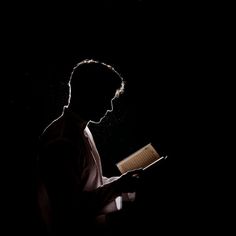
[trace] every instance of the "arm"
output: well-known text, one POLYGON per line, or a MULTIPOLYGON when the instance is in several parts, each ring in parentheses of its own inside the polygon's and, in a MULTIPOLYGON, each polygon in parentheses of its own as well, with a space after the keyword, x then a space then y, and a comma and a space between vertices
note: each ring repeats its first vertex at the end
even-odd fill
POLYGON ((77 209, 78 212, 85 211, 89 210, 91 214, 97 214, 106 204, 114 199, 122 193, 120 191, 113 182, 119 178, 119 177, 114 178, 113 181, 109 181, 95 190, 87 192, 83 191, 84 184, 82 176, 86 171, 84 168, 83 157, 83 153, 76 149, 70 142, 64 140, 60 140, 47 146, 41 153, 41 172, 46 186, 49 191, 49 195, 53 196, 53 200, 61 207, 77 209))
POLYGON ((106 205, 124 192, 134 192, 134 183, 136 179, 132 177, 132 173, 128 173, 114 178, 98 188, 92 191, 87 192, 83 191, 83 181, 81 177, 83 170, 84 163, 77 157, 83 155, 83 153, 78 153, 78 150, 70 143, 62 140, 49 146, 43 151, 42 156, 41 168, 44 181, 49 193, 51 199, 59 217, 62 217, 63 221, 69 221, 68 225, 72 225, 76 227, 80 221, 90 221, 98 215, 98 214, 106 205))

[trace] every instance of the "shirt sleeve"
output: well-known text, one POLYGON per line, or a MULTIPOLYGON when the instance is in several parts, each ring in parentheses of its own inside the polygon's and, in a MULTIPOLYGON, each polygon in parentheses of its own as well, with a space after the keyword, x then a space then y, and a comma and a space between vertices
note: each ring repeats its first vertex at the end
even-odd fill
POLYGON ((83 181, 81 175, 83 172, 84 165, 82 156, 83 152, 79 150, 71 143, 65 140, 58 140, 43 149, 41 161, 41 171, 45 184, 54 207, 59 215, 63 217, 68 216, 63 220, 68 220, 72 221, 79 218, 88 219, 96 217, 107 204, 115 200, 121 193, 117 190, 116 186, 113 182, 119 178, 118 176, 114 178, 92 191, 83 191, 83 181))

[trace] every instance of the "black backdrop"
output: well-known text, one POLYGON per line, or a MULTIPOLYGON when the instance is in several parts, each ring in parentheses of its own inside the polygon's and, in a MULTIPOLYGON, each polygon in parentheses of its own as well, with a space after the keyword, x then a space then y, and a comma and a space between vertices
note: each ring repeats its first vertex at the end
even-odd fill
MULTIPOLYGON (((22 10, 10 7, 8 25, 4 32, 4 79, 7 85, 3 87, 4 100, 3 109, 4 113, 3 130, 5 156, 3 168, 4 183, 5 219, 24 233, 37 231, 37 225, 34 220, 33 196, 33 162, 38 135, 46 125, 60 113, 67 80, 74 65, 82 59, 91 58, 105 62, 114 66, 127 82, 125 94, 115 103, 114 112, 98 126, 91 125, 101 155, 103 159, 104 173, 109 176, 117 173, 115 166, 116 162, 151 141, 160 153, 169 157, 145 175, 134 209, 123 216, 131 221, 131 228, 136 227, 137 231, 142 230, 178 230, 182 232, 188 231, 187 225, 196 230, 208 225, 207 218, 215 211, 211 203, 210 190, 216 184, 214 180, 206 178, 211 157, 207 150, 211 145, 209 140, 216 131, 212 125, 210 111, 214 111, 216 104, 209 92, 216 82, 212 76, 222 72, 216 63, 219 50, 215 50, 216 43, 211 35, 215 32, 216 22, 209 19, 207 9, 174 4, 151 4, 145 1, 133 1, 126 3, 103 1, 99 3, 90 2, 76 5, 28 6, 22 10), (201 219, 195 218, 200 213, 201 219)), ((13 227, 7 227, 8 232, 13 227)))

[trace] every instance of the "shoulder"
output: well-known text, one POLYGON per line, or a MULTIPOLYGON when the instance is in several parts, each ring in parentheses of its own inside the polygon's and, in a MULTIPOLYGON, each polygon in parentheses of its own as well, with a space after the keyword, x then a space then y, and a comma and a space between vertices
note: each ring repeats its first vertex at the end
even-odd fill
POLYGON ((57 138, 49 141, 42 146, 40 150, 42 154, 48 153, 52 154, 53 153, 58 154, 56 155, 61 156, 65 154, 70 155, 73 153, 75 153, 77 149, 76 145, 70 140, 62 137, 63 138, 57 138))

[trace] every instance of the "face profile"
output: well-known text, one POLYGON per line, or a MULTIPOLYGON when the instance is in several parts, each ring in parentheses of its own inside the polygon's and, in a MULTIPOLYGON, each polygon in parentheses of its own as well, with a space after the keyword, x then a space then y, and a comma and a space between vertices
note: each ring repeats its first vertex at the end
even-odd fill
POLYGON ((88 60, 78 64, 74 69, 71 75, 69 84, 70 88, 70 96, 68 108, 74 112, 80 115, 81 118, 87 121, 94 123, 99 123, 107 114, 113 110, 113 105, 112 101, 120 95, 123 91, 124 87, 124 83, 123 79, 118 72, 115 71, 112 67, 105 64, 94 61, 88 60))

